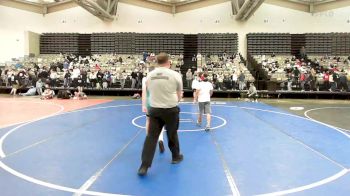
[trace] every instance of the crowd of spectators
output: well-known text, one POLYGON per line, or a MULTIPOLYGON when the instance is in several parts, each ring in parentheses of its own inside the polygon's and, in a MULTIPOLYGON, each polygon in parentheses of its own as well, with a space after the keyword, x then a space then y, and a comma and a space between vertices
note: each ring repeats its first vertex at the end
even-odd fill
POLYGON ((278 82, 283 90, 293 91, 291 90, 312 91, 329 91, 333 92, 338 91, 350 91, 349 87, 350 77, 350 57, 340 56, 305 56, 305 58, 297 58, 294 56, 274 56, 276 55, 266 56, 263 55, 254 57, 261 66, 261 68, 269 80, 278 82))
MULTIPOLYGON (((43 55, 37 58, 29 58, 6 66, 0 70, 0 84, 8 87, 12 86, 11 94, 16 95, 18 89, 26 87, 35 87, 38 95, 42 95, 45 86, 60 88, 67 88, 71 87, 78 88, 88 88, 99 89, 118 88, 125 89, 123 88, 140 89, 142 84, 142 78, 146 76, 148 68, 151 64, 155 64, 155 53, 145 53, 142 55, 116 55, 112 54, 98 55, 94 55, 90 57, 84 57, 72 55, 43 55)), ((182 56, 175 56, 171 56, 173 68, 178 71, 183 63, 182 56)))
POLYGON ((214 89, 219 90, 242 90, 247 89, 247 83, 256 81, 248 70, 243 59, 239 54, 229 55, 224 53, 221 55, 203 55, 199 54, 195 57, 197 61, 197 70, 192 74, 192 70, 188 70, 185 78, 188 87, 196 78, 197 72, 201 72, 208 75, 208 80, 213 83, 214 89))

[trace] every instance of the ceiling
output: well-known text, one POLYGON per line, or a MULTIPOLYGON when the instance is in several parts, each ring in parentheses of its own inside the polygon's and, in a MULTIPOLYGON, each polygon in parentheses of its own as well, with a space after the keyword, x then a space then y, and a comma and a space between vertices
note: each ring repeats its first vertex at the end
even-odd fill
MULTIPOLYGON (((146 1, 162 4, 172 4, 176 5, 181 4, 193 2, 195 2, 195 0, 144 0, 146 1)), ((22 0, 25 2, 33 3, 44 4, 48 4, 52 3, 66 1, 64 0, 22 0)), ((196 0, 199 1, 201 0, 196 0)))
POLYGON ((40 3, 51 3, 56 1, 54 0, 26 0, 26 1, 40 3))
MULTIPOLYGON (((232 8, 237 10, 232 12, 236 14, 245 3, 250 3, 252 7, 256 1, 263 1, 263 3, 271 4, 301 11, 313 13, 325 11, 342 7, 350 6, 350 0, 0 0, 0 5, 26 10, 41 14, 47 14, 67 9, 81 5, 81 2, 102 2, 107 3, 115 1, 117 3, 125 3, 133 5, 173 14, 200 8, 224 2, 232 2, 232 8)), ((259 4, 256 9, 253 10, 253 12, 261 6, 259 4)))
MULTIPOLYGON (((202 0, 144 0, 147 1, 162 4, 180 4, 193 3, 199 1, 204 1, 202 0)), ((316 4, 330 2, 334 2, 337 0, 287 0, 287 1, 299 3, 304 4, 310 4, 314 3, 316 4)), ((66 1, 64 0, 22 0, 25 2, 35 3, 44 4, 58 2, 66 1)))

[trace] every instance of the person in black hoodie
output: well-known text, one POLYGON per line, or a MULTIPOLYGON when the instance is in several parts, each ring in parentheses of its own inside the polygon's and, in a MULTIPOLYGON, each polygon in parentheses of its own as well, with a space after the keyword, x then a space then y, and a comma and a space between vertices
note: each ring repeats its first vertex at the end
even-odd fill
POLYGON ((136 85, 137 79, 137 74, 134 70, 131 74, 131 79, 132 81, 131 88, 134 89, 136 85))
POLYGON ((140 89, 142 85, 143 74, 140 70, 137 74, 137 88, 140 89))
POLYGON ((102 81, 103 83, 104 74, 100 71, 102 70, 99 70, 96 76, 97 76, 97 88, 101 88, 102 86, 102 81))
POLYGON ((77 82, 76 80, 77 85, 76 83, 79 92, 83 92, 83 88, 85 85, 85 83, 83 79, 82 80, 82 75, 79 75, 77 79, 76 78, 77 82))
POLYGON ((81 77, 83 81, 84 87, 88 87, 86 86, 87 84, 87 71, 84 69, 82 69, 81 72, 81 77))
POLYGON ((339 84, 338 88, 342 91, 349 91, 349 89, 347 83, 347 76, 344 70, 342 70, 339 77, 339 84))
POLYGON ((26 72, 24 70, 20 70, 17 75, 17 78, 19 82, 20 87, 24 85, 26 83, 24 82, 26 77, 26 72))
POLYGON ((71 82, 71 74, 69 70, 67 70, 64 76, 64 87, 67 88, 68 87, 69 89, 71 82))
POLYGON ((44 67, 41 73, 41 76, 42 80, 46 83, 49 76, 49 74, 45 68, 44 67))
POLYGON ((12 74, 11 78, 12 88, 10 94, 11 96, 11 94, 16 95, 17 90, 20 88, 20 84, 19 80, 18 75, 12 74))
POLYGON ((340 77, 339 74, 335 71, 333 71, 333 79, 335 83, 335 89, 338 89, 340 81, 340 79, 339 81, 340 77))

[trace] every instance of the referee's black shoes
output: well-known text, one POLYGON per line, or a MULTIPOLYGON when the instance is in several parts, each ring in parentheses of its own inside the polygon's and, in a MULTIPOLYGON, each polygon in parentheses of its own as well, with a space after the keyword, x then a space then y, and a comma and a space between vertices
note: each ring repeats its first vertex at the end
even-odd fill
MULTIPOLYGON (((141 176, 145 176, 147 173, 149 167, 142 165, 141 165, 138 171, 138 175, 141 176)), ((173 158, 171 163, 173 164, 177 164, 181 162, 182 160, 183 162, 183 158, 184 158, 182 154, 181 153, 178 157, 174 158, 173 158)))
POLYGON ((181 162, 182 160, 183 162, 183 158, 184 158, 182 154, 181 153, 178 157, 174 158, 173 158, 171 163, 173 164, 177 164, 181 162))
POLYGON ((141 176, 145 176, 147 174, 148 168, 147 166, 141 165, 141 166, 138 171, 138 175, 141 176))

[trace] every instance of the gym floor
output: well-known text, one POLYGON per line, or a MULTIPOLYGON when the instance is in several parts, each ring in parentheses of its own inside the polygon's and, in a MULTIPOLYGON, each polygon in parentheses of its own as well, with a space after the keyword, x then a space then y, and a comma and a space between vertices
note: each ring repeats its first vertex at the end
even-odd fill
POLYGON ((171 157, 168 148, 163 155, 157 151, 153 164, 146 177, 139 177, 136 172, 140 164, 140 156, 145 135, 145 117, 141 110, 141 100, 132 100, 121 97, 91 97, 87 100, 40 100, 36 98, 0 96, 0 188, 2 196, 45 195, 149 195, 245 195, 334 195, 345 196, 350 194, 350 120, 350 102, 343 100, 307 100, 269 99, 261 100, 258 104, 235 99, 218 99, 213 101, 212 106, 213 112, 212 131, 208 133, 204 131, 204 127, 197 127, 195 122, 197 109, 189 100, 181 103, 181 115, 179 133, 181 149, 185 157, 180 165, 170 165, 171 157))

